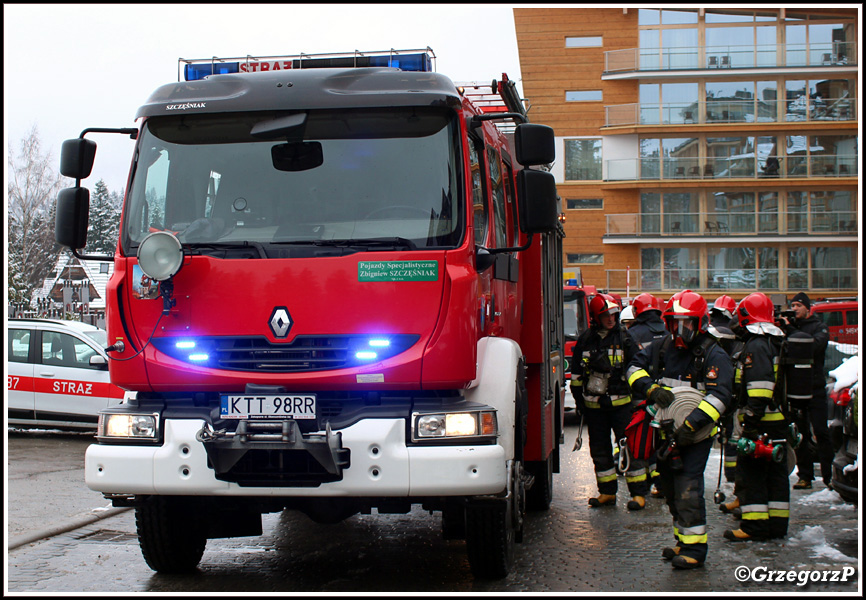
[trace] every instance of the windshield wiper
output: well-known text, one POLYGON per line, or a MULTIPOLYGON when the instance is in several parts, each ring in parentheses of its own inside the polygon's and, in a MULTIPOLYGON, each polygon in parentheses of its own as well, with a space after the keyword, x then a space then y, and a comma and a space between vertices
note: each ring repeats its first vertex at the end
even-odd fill
POLYGON ((233 250, 255 248, 261 258, 266 258, 267 256, 261 243, 255 242, 244 241, 242 242, 184 242, 183 247, 189 249, 192 254, 202 254, 201 250, 233 250))
POLYGON ((326 247, 365 248, 388 248, 388 247, 413 250, 417 249, 416 245, 413 241, 406 238, 398 237, 386 237, 382 238, 344 239, 297 240, 281 242, 273 242, 273 244, 280 245, 309 245, 326 247))

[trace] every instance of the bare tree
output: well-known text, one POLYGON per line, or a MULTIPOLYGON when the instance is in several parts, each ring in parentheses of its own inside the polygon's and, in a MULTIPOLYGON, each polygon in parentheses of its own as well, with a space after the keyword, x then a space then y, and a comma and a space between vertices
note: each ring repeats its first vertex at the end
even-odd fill
POLYGON ((37 127, 34 123, 29 133, 20 142, 18 153, 14 153, 10 144, 8 163, 8 232, 9 292, 10 300, 29 302, 33 292, 42 282, 54 265, 60 248, 54 240, 54 206, 56 197, 61 185, 61 177, 53 168, 51 153, 43 153, 37 127))

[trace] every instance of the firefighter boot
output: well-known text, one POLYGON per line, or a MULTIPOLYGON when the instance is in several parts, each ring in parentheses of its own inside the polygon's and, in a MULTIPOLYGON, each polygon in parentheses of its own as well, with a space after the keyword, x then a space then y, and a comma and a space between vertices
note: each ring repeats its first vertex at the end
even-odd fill
POLYGON ((720 504, 719 508, 721 512, 728 514, 733 513, 734 509, 739 508, 740 504, 739 499, 735 497, 735 499, 727 503, 720 504))
POLYGON ((627 510, 633 511, 642 510, 645 506, 646 502, 644 496, 634 496, 627 504, 627 510))
POLYGON ((616 495, 604 494, 599 494, 598 498, 589 498, 589 506, 592 507, 611 506, 615 505, 616 495))
POLYGON ((756 538, 743 531, 742 529, 738 529, 734 530, 725 530, 723 534, 724 538, 733 541, 746 541, 756 539, 756 538))
POLYGON ((692 569, 697 568, 703 566, 704 563, 696 559, 686 556, 678 555, 672 558, 671 564, 674 568, 681 569, 692 569))
POLYGON ((674 547, 667 547, 663 548, 662 553, 662 559, 670 561, 679 554, 680 549, 679 545, 674 547))

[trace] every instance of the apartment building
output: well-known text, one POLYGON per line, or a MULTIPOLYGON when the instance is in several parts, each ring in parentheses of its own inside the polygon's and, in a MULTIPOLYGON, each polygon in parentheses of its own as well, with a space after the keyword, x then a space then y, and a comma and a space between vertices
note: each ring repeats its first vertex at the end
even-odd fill
POLYGON ((725 293, 737 299, 758 290, 780 299, 804 290, 814 297, 850 296, 858 293, 859 13, 858 8, 797 8, 514 8, 524 96, 531 101, 531 121, 552 126, 557 134, 557 158, 554 171, 565 217, 565 271, 581 271, 584 282, 626 296, 648 291, 664 298, 686 287, 703 294, 710 302, 725 293))

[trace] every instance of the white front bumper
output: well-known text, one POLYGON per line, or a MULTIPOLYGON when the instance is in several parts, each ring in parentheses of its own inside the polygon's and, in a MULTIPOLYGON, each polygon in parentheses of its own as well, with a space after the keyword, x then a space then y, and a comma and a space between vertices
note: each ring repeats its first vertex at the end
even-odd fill
POLYGON ((194 437, 204 424, 202 420, 165 420, 163 446, 90 445, 85 460, 85 480, 88 488, 105 493, 129 494, 243 496, 344 497, 372 496, 385 497, 407 497, 492 494, 504 491, 506 482, 506 458, 502 445, 452 446, 407 446, 405 440, 405 422, 400 419, 368 419, 341 430, 343 446, 351 450, 350 467, 344 470, 342 481, 325 483, 313 488, 271 487, 245 487, 215 479, 213 470, 207 466, 207 456, 203 445, 194 437))

